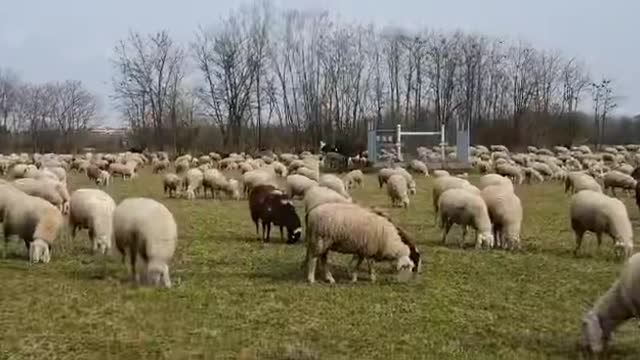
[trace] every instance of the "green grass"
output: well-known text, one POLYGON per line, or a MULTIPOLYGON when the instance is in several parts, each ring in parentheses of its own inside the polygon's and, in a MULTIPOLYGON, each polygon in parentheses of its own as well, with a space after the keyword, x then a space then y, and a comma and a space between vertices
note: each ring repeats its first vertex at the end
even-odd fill
MULTIPOLYGON (((582 313, 610 284, 619 272, 620 263, 615 261, 608 238, 598 253, 591 235, 584 241, 582 257, 573 258, 574 239, 568 223, 568 197, 558 183, 520 187, 517 191, 526 209, 522 235, 523 251, 513 253, 454 247, 459 228, 450 233, 451 246, 440 246, 440 232, 433 224, 430 180, 418 179, 418 192, 408 211, 393 208, 392 215, 415 236, 426 261, 423 274, 408 283, 397 283, 388 264, 377 264, 378 282, 370 283, 365 274, 357 284, 349 283, 345 268, 350 258, 341 254, 329 257, 338 283, 332 286, 322 282, 308 286, 300 266, 305 251, 302 244, 292 246, 281 243, 276 229, 273 243, 265 245, 256 241, 246 201, 175 200, 162 195, 161 177, 145 173, 133 182, 123 182, 118 178, 108 190, 117 201, 129 196, 148 196, 161 200, 174 213, 179 227, 179 246, 170 268, 175 287, 169 290, 136 287, 124 281, 128 273, 117 257, 105 260, 91 255, 86 232, 72 242, 65 231, 54 250, 51 264, 28 266, 24 245, 12 242, 8 258, 0 260, 0 359, 33 359, 56 358, 79 359, 407 359, 514 359, 573 358, 582 313)), ((613 342, 613 355, 618 358, 637 358, 640 346, 632 323, 620 328, 613 342)), ((355 198, 362 203, 389 207, 387 194, 379 189, 373 176, 367 176, 365 188, 355 191, 355 198)), ((69 188, 92 187, 84 177, 72 175, 69 188)), ((637 223, 639 213, 629 197, 625 199, 633 222, 637 223)))

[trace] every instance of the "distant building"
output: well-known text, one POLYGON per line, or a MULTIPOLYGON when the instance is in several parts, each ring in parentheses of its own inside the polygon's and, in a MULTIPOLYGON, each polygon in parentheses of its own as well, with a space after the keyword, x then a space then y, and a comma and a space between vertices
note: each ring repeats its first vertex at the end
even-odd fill
POLYGON ((102 127, 95 127, 97 128, 92 128, 88 131, 92 134, 99 135, 105 135, 122 136, 126 134, 128 130, 127 128, 122 128, 102 127))

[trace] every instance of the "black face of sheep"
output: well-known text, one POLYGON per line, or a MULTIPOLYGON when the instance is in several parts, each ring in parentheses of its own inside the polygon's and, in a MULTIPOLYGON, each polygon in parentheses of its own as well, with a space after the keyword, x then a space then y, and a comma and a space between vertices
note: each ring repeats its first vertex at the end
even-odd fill
POLYGON ((263 185, 253 188, 249 196, 249 202, 252 219, 256 226, 256 233, 258 233, 258 222, 262 222, 262 240, 268 242, 270 238, 271 223, 280 227, 281 239, 283 238, 283 227, 287 228, 288 239, 286 243, 291 244, 296 243, 301 238, 301 223, 290 198, 274 187, 269 185, 263 185))

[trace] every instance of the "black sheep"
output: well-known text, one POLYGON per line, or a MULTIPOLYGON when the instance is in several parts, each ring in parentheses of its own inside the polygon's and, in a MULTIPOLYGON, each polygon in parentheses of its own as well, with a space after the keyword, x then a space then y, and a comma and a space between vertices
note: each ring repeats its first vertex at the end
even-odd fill
POLYGON ((256 235, 259 240, 258 222, 262 221, 262 240, 269 243, 270 237, 271 223, 280 227, 281 240, 283 238, 283 227, 287 228, 288 239, 286 243, 291 244, 296 243, 300 238, 302 232, 300 219, 296 212, 291 199, 282 192, 272 185, 260 185, 253 188, 249 195, 249 204, 251 217, 256 227, 256 235))

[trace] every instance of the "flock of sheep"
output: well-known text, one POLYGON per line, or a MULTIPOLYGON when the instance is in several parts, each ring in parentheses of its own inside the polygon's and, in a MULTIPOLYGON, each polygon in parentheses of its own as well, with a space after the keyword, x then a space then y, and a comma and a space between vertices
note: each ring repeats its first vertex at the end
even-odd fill
MULTIPOLYGON (((254 158, 244 153, 225 156, 213 153, 197 157, 182 155, 172 161, 164 151, 145 155, 136 153, 67 155, 41 154, 0 156, 0 171, 9 181, 0 180, 0 218, 4 225, 5 244, 14 237, 25 242, 31 262, 50 262, 52 245, 65 224, 65 215, 74 238, 77 229, 88 229, 94 252, 106 254, 114 246, 124 261, 129 256, 132 279, 138 282, 170 287, 169 263, 176 249, 177 225, 171 212, 158 201, 146 198, 128 198, 117 204, 110 195, 99 189, 78 189, 69 195, 66 183, 68 170, 83 172, 99 186, 109 186, 113 177, 135 179, 140 168, 149 166, 154 174, 161 173, 165 195, 192 200, 200 197, 225 198, 234 201, 247 198, 258 238, 269 242, 271 224, 287 230, 287 243, 297 243, 304 230, 307 250, 304 262, 308 282, 315 283, 317 269, 328 283, 336 282, 327 263, 329 252, 349 253, 354 257, 350 267, 351 281, 357 281, 359 268, 366 259, 370 280, 375 281, 374 261, 391 261, 402 280, 420 273, 423 260, 412 236, 400 226, 383 210, 355 202, 350 194, 354 188, 364 186, 364 173, 357 169, 340 176, 322 172, 323 156, 308 152, 276 155, 270 152, 254 158), (293 199, 301 199, 304 205, 304 221, 297 216, 293 199)), ((599 352, 604 350, 611 333, 622 321, 635 316, 640 293, 633 281, 635 275, 640 275, 640 255, 633 255, 633 231, 626 207, 616 196, 615 190, 635 191, 640 172, 634 169, 640 162, 640 146, 633 145, 605 148, 603 152, 594 153, 587 147, 540 149, 529 147, 526 153, 514 153, 499 144, 490 147, 478 146, 471 148, 472 165, 481 175, 474 186, 466 174, 452 175, 443 170, 429 171, 427 164, 441 149, 417 148, 418 158, 403 167, 392 162, 377 173, 378 187, 385 187, 392 207, 410 207, 410 196, 417 193, 414 175, 433 176, 432 203, 436 222, 442 230, 442 243, 455 223, 464 230, 458 244, 463 245, 469 226, 475 231, 475 248, 521 249, 521 227, 524 211, 515 189, 525 183, 556 181, 565 185, 565 192, 573 192, 569 204, 571 226, 576 236, 576 254, 586 231, 595 233, 599 244, 604 233, 612 237, 616 254, 628 260, 620 278, 584 317, 581 343, 584 350, 599 352)))

